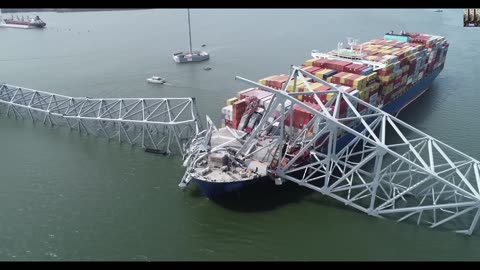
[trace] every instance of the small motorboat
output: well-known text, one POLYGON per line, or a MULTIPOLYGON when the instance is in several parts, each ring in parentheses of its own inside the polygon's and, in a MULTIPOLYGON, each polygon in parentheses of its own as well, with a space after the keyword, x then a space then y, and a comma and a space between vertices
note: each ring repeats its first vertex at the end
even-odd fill
POLYGON ((206 67, 205 65, 204 70, 208 70, 206 71, 213 69, 211 67, 207 66, 206 67))
POLYGON ((443 10, 442 10, 438 9, 440 10, 435 10, 435 12, 443 12, 443 10))
POLYGON ((150 83, 163 84, 167 81, 165 79, 158 76, 152 76, 152 77, 147 79, 147 81, 150 83))

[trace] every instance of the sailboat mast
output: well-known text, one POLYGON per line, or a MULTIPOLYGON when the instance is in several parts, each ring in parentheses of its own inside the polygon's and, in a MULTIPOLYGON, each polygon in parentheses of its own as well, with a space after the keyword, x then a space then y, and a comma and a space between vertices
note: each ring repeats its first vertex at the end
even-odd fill
POLYGON ((191 33, 190 18, 190 14, 189 9, 187 9, 188 13, 188 20, 189 34, 189 38, 190 50, 190 54, 192 54, 192 46, 191 33))

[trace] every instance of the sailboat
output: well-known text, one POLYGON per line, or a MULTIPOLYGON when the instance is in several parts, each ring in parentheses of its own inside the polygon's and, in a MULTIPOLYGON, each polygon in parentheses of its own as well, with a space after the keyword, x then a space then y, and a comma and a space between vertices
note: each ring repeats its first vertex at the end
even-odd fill
POLYGON ((206 51, 196 50, 192 50, 191 28, 190 21, 190 14, 189 9, 187 9, 188 13, 188 22, 189 36, 189 40, 190 50, 188 51, 178 52, 173 54, 173 58, 175 62, 179 63, 198 62, 203 61, 209 59, 209 55, 206 51))

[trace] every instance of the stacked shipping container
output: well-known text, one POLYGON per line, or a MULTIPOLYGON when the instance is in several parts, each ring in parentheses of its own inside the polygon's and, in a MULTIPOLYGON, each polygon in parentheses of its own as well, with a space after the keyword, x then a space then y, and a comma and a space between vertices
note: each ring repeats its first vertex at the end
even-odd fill
MULTIPOLYGON (((386 104, 405 93, 412 85, 437 68, 443 68, 449 45, 443 37, 414 33, 407 33, 399 37, 403 39, 408 38, 408 42, 397 41, 401 39, 388 34, 382 39, 374 39, 353 47, 354 50, 364 55, 363 59, 367 61, 381 63, 382 67, 375 70, 361 61, 345 59, 341 60, 336 57, 315 58, 305 61, 301 69, 351 93, 366 102, 376 106, 380 103, 386 104)), ((297 95, 296 98, 313 107, 319 109, 315 96, 325 105, 332 98, 333 94, 321 92, 330 90, 330 87, 306 78, 308 86, 300 78, 289 80, 289 75, 282 74, 272 76, 259 80, 260 84, 276 89, 284 89, 288 92, 308 92, 309 87, 316 95, 297 95)), ((227 106, 222 109, 222 117, 224 124, 232 128, 237 128, 240 121, 245 112, 248 105, 246 99, 253 96, 260 100, 260 107, 265 109, 271 101, 272 93, 256 88, 251 88, 239 92, 237 96, 227 100, 227 106)), ((300 129, 311 119, 312 115, 300 106, 293 106, 293 118, 290 124, 290 115, 285 119, 286 123, 300 129)), ((346 103, 340 104, 339 117, 353 117, 353 111, 347 109, 346 103)), ((366 113, 365 107, 360 104, 355 104, 358 111, 362 114, 366 113)), ((329 55, 337 55, 334 51, 329 55)), ((256 112, 261 114, 261 108, 256 112)), ((358 124, 353 122, 348 125, 358 124)), ((329 109, 334 110, 333 105, 329 109)))

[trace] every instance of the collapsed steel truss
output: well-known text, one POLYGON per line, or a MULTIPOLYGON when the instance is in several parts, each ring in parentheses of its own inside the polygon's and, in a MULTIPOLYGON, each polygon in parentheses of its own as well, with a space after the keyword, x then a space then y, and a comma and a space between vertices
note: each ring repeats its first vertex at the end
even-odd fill
POLYGON ((120 142, 127 142, 133 145, 140 145, 145 148, 153 149, 161 153, 184 153, 185 146, 201 129, 201 124, 198 120, 198 113, 194 98, 117 98, 95 99, 83 97, 72 97, 45 92, 9 85, 0 85, 0 112, 24 119, 30 119, 52 125, 63 126, 78 130, 79 132, 111 139, 116 139, 120 142))
POLYGON ((292 72, 289 79, 303 82, 306 87, 304 92, 287 93, 284 89, 278 90, 238 77, 237 78, 254 86, 273 93, 274 97, 259 123, 246 140, 236 156, 240 158, 247 157, 257 150, 255 146, 258 141, 264 139, 273 139, 277 145, 288 145, 283 153, 280 146, 276 155, 279 156, 278 166, 272 170, 272 174, 319 192, 353 208, 372 216, 393 218, 399 221, 408 221, 420 224, 427 224, 432 228, 440 226, 470 235, 476 229, 480 213, 480 184, 479 161, 424 133, 391 115, 336 87, 296 67, 292 67, 292 72), (293 133, 284 120, 292 111, 293 105, 300 106, 312 113, 314 117, 301 131, 293 133), (327 85, 333 89, 322 93, 335 95, 326 105, 322 103, 309 87, 306 78, 327 85), (293 97, 300 95, 313 95, 321 109, 317 110, 293 97), (354 114, 347 117, 339 117, 339 104, 343 99, 354 114), (278 137, 267 135, 272 125, 276 125, 281 129, 278 137), (306 152, 310 162, 294 167, 295 161, 305 157, 306 152), (367 108, 361 114, 356 108, 355 104, 361 104, 367 108), (295 155, 287 155, 291 146, 299 149, 295 155), (331 105, 336 105, 332 111, 327 108, 331 105), (344 134, 343 140, 338 134, 344 134))

